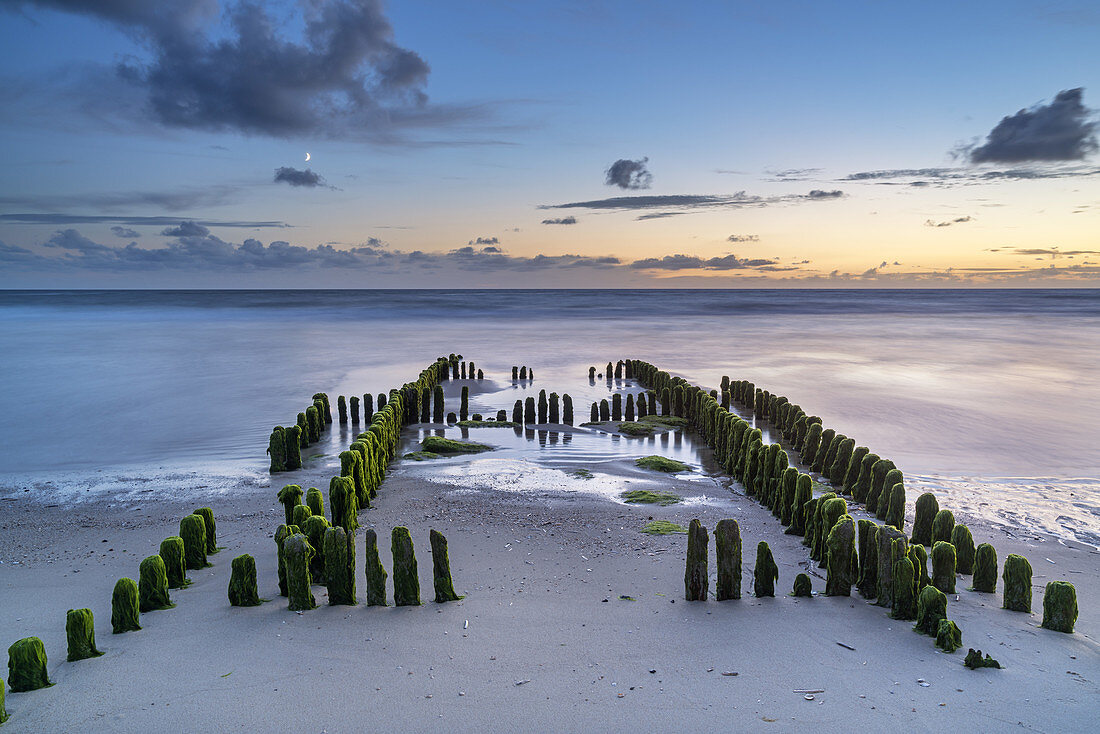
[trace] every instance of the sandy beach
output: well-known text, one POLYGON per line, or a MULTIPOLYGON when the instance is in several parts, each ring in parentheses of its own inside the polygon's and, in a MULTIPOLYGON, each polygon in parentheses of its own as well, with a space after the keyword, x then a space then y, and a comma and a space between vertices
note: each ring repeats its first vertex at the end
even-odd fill
MULTIPOLYGON (((807 548, 735 485, 725 505, 630 506, 575 492, 522 493, 424 481, 420 467, 405 464, 389 476, 374 506, 359 519, 378 532, 383 562, 390 569, 388 534, 393 525, 408 525, 417 546, 423 607, 366 607, 359 532, 358 606, 329 606, 323 585, 314 587, 319 609, 292 613, 277 589, 274 532, 284 513, 274 496, 285 475, 304 486, 327 486, 328 472, 303 470, 274 478, 271 486, 218 487, 196 502, 147 501, 43 507, 28 492, 3 495, 0 528, 0 624, 10 641, 35 634, 45 642, 53 688, 7 695, 7 731, 292 730, 336 732, 378 728, 522 731, 676 730, 702 725, 754 730, 862 730, 1089 731, 1100 686, 1100 615, 1096 614, 1100 554, 1086 546, 1039 536, 1013 537, 972 523, 976 542, 993 542, 1002 560, 1010 551, 1028 556, 1035 570, 1032 615, 1004 611, 998 595, 964 591, 969 579, 961 576, 947 613, 963 630, 963 650, 947 655, 936 650, 931 640, 859 597, 788 597, 795 573, 810 571, 815 593, 824 594, 824 572, 809 560, 807 548), (142 615, 138 633, 110 634, 110 590, 118 576, 136 577, 138 562, 178 529, 178 517, 205 503, 215 509, 221 551, 207 570, 190 572, 192 587, 171 593, 176 608, 142 615), (686 535, 650 536, 639 531, 650 517, 685 524, 696 516, 710 529, 725 516, 739 520, 745 547, 742 600, 688 603, 682 598, 686 535), (1081 612, 1074 635, 1040 629, 1043 585, 1054 578, 1074 582, 1081 612), (94 611, 101 658, 65 663, 64 610, 85 605, 94 611), (230 559, 243 552, 255 556, 265 605, 233 609, 226 599, 230 559), (429 530, 447 535, 456 590, 467 598, 442 605, 432 603, 429 530), (752 597, 752 569, 758 540, 768 540, 780 569, 776 598, 752 597), (1005 669, 970 671, 961 664, 967 647, 977 647, 999 659, 1005 669)), ((656 480, 669 491, 684 491, 683 481, 656 480)), ((730 485, 729 477, 714 476, 714 486, 730 485)), ((712 540, 710 569, 712 595, 715 570, 712 540)))

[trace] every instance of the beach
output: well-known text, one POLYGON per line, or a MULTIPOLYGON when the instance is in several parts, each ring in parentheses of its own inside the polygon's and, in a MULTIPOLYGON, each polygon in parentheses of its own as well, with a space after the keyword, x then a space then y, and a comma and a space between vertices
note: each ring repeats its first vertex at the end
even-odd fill
MULTIPOLYGON (((42 410, 19 414, 26 428, 7 446, 0 500, 0 624, 10 642, 35 634, 45 642, 54 687, 6 696, 10 731, 252 729, 339 731, 372 728, 526 731, 651 730, 707 726, 833 731, 868 728, 1088 731, 1100 686, 1096 452, 1089 442, 1095 378, 1083 364, 1100 346, 1090 299, 1034 317, 986 300, 964 312, 863 315, 793 313, 777 296, 765 316, 738 316, 739 331, 717 337, 730 315, 705 315, 713 302, 673 302, 642 330, 624 313, 566 321, 535 293, 523 315, 468 317, 462 294, 418 313, 369 306, 377 321, 323 302, 304 316, 239 296, 235 306, 79 304, 83 320, 75 331, 68 306, 0 310, 0 324, 21 348, 2 375, 8 394, 51 394, 49 385, 69 385, 68 434, 92 439, 48 447, 27 438, 59 432, 58 421, 42 410), (689 430, 634 440, 605 424, 583 427, 591 401, 642 388, 632 381, 588 380, 586 367, 630 355, 607 354, 605 343, 617 333, 661 367, 710 388, 724 375, 749 376, 898 463, 906 473, 908 530, 917 494, 929 490, 1002 559, 1018 552, 1034 567, 1031 615, 1001 609, 1001 594, 968 592, 969 576, 960 576, 947 613, 962 629, 963 649, 950 655, 861 596, 825 597, 825 576, 804 545, 716 464, 711 450, 689 430), (284 516, 275 494, 286 483, 326 490, 357 427, 333 424, 299 470, 269 475, 264 450, 271 425, 290 424, 315 390, 358 396, 399 386, 437 355, 424 330, 476 342, 466 356, 485 368, 487 379, 446 382, 448 411, 462 384, 470 388, 471 411, 490 415, 544 389, 574 395, 577 427, 540 425, 523 429, 410 426, 402 433, 401 454, 435 433, 494 445, 490 453, 425 462, 397 460, 360 524, 375 529, 387 571, 391 528, 408 526, 418 553, 422 607, 366 607, 362 529, 358 533, 357 606, 328 606, 324 586, 314 586, 319 608, 294 614, 277 591, 274 533, 284 516), (171 598, 176 608, 141 614, 142 631, 111 635, 111 587, 179 528, 179 518, 207 505, 216 513, 219 553, 171 598), (695 517, 712 532, 719 519, 737 519, 744 545, 741 600, 688 602, 684 598, 685 536, 641 533, 651 518, 686 525, 695 517), (1074 583, 1081 612, 1073 635, 1041 629, 1043 586, 1054 579, 1074 583), (91 607, 102 658, 65 663, 65 609, 91 607), (230 559, 244 552, 255 556, 262 606, 234 609, 227 600, 230 559), (73 386, 36 345, 65 332, 84 341, 84 382, 73 386), (433 603, 428 532, 446 534, 458 602, 433 603), (768 541, 780 570, 774 599, 751 594, 756 543, 768 541), (685 461, 692 471, 665 476, 638 469, 633 459, 650 453, 685 461), (624 504, 625 489, 668 490, 683 500, 670 506, 624 504), (961 662, 969 646, 993 655, 1004 669, 970 671, 961 662), (815 597, 788 596, 799 572, 810 573, 815 597), (511 364, 530 365, 537 377, 519 384, 508 378, 511 364), (1079 337, 1052 361, 1049 350, 1069 331, 1079 337), (109 378, 109 353, 128 369, 109 378), (145 353, 126 348, 159 333, 145 353), (128 393, 133 399, 110 414, 112 401, 128 393), (276 325, 282 338, 263 348, 276 325), (369 348, 389 336, 390 350, 369 348)), ((709 587, 714 590, 715 558, 712 538, 709 587)))

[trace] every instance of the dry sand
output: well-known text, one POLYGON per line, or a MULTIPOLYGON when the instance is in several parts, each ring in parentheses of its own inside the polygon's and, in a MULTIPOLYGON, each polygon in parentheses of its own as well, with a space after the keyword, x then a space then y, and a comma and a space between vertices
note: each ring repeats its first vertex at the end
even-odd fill
POLYGON ((361 569, 358 607, 328 606, 323 587, 314 587, 320 608, 293 614, 277 591, 273 532, 284 516, 274 494, 286 481, 327 488, 327 474, 317 470, 279 476, 271 487, 248 486, 183 503, 169 501, 45 508, 23 492, 0 497, 0 626, 4 645, 33 634, 45 640, 54 687, 29 693, 8 693, 6 731, 441 731, 677 731, 704 726, 725 730, 1094 731, 1100 691, 1099 553, 1041 537, 1009 537, 996 529, 971 525, 976 542, 993 542, 1001 560, 1012 551, 1027 556, 1035 569, 1032 615, 1002 611, 1000 596, 966 592, 970 577, 961 577, 947 613, 963 630, 963 650, 949 655, 860 597, 796 599, 786 595, 797 572, 812 568, 815 593, 824 591, 824 572, 812 567, 800 538, 787 535, 767 510, 734 491, 732 506, 627 507, 596 497, 458 489, 423 481, 411 470, 398 469, 384 484, 375 506, 360 518, 378 530, 384 563, 389 568, 388 534, 393 525, 408 525, 418 550, 423 607, 367 608, 361 569), (139 633, 110 634, 110 592, 118 576, 136 577, 138 562, 177 530, 179 516, 209 503, 217 515, 219 552, 211 568, 190 574, 194 586, 171 594, 177 608, 142 615, 139 633), (651 537, 638 532, 649 516, 684 523, 698 516, 708 528, 729 515, 740 521, 745 548, 742 600, 686 604, 682 597, 686 536, 651 537), (1076 584, 1081 614, 1072 636, 1040 629, 1043 584, 1058 578, 1076 584), (91 606, 102 658, 66 664, 64 626, 66 609, 91 606), (232 609, 226 595, 231 557, 243 552, 256 556, 264 605, 232 609), (435 605, 431 587, 430 527, 446 534, 459 602, 435 605), (755 545, 767 539, 781 568, 776 599, 751 596, 755 545), (970 671, 961 664, 967 646, 990 652, 1005 669, 970 671), (821 690, 808 701, 800 690, 821 690))

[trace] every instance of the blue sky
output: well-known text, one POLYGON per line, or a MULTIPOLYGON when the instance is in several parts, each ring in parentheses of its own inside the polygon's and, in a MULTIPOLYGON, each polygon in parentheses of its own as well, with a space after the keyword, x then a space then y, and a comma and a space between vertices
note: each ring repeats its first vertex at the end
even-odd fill
POLYGON ((0 170, 0 287, 125 287, 135 279, 154 287, 319 287, 426 286, 1097 285, 1100 269, 1100 161, 1096 152, 1096 99, 1100 85, 1100 9, 1094 3, 691 3, 392 2, 321 0, 258 3, 251 12, 219 0, 5 0, 0 6, 0 83, 9 102, 0 114, 8 164, 0 170), (645 167, 649 188, 633 190, 609 183, 607 172, 617 160, 645 167), (340 109, 322 112, 336 90, 340 109), (1017 137, 990 143, 997 129, 1017 137), (361 99, 349 113, 348 89, 361 99))

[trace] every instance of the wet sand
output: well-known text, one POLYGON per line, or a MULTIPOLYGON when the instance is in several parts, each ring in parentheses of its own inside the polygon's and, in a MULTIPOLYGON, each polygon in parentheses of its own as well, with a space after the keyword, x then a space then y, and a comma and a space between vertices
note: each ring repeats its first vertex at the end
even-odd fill
MULTIPOLYGON (((714 502, 664 507, 623 505, 593 493, 554 489, 519 492, 447 481, 442 471, 404 464, 392 473, 360 521, 378 530, 383 562, 390 569, 388 534, 393 525, 409 526, 418 552, 423 607, 367 608, 362 570, 358 573, 359 606, 328 606, 323 586, 314 587, 319 609, 293 614, 277 594, 273 532, 284 516, 274 494, 285 482, 326 488, 331 471, 323 466, 278 476, 270 487, 258 482, 198 489, 193 501, 175 502, 150 493, 117 501, 45 507, 21 491, 0 495, 0 624, 8 643, 31 634, 45 640, 53 688, 7 695, 7 731, 292 730, 315 731, 490 729, 497 731, 683 730, 689 728, 945 731, 1084 731, 1092 728, 1100 686, 1100 554, 1085 545, 1024 533, 1010 537, 961 513, 978 542, 993 542, 1000 560, 1013 551, 1029 558, 1035 571, 1032 615, 1001 610, 1001 596, 964 591, 970 577, 961 577, 947 612, 963 631, 963 650, 949 655, 860 597, 787 597, 795 574, 809 569, 815 592, 824 592, 824 572, 812 565, 799 537, 786 535, 770 513, 719 476, 692 482, 660 477, 646 485, 692 495, 706 482, 726 493, 714 502), (217 515, 219 552, 188 589, 171 593, 177 608, 141 615, 141 632, 110 634, 110 595, 118 576, 136 577, 138 562, 178 529, 178 517, 208 503, 217 515), (698 516, 709 529, 726 516, 739 520, 745 548, 742 600, 683 602, 685 535, 651 537, 638 531, 650 517, 684 523, 698 516), (1058 578, 1075 583, 1081 612, 1075 635, 1040 629, 1043 585, 1058 578), (101 658, 65 664, 64 610, 86 606, 94 610, 101 658), (242 552, 256 557, 261 595, 272 600, 257 608, 231 608, 226 596, 231 558, 242 552), (456 590, 467 598, 440 606, 432 602, 429 528, 447 535, 456 590), (775 599, 751 596, 755 545, 767 539, 781 571, 775 599), (1006 669, 971 671, 961 665, 966 647, 977 647, 997 658, 1006 669)), ((598 468, 596 478, 637 479, 614 460, 598 468)))

